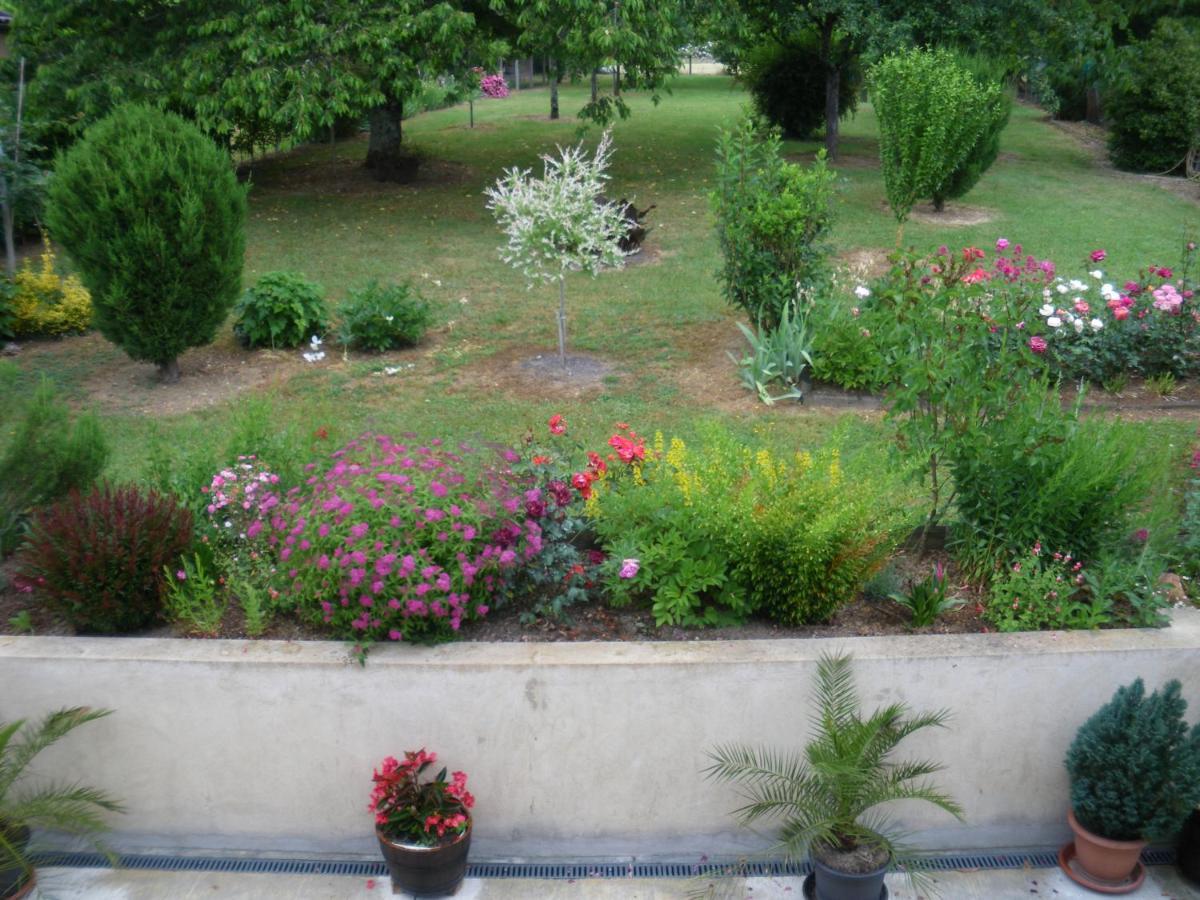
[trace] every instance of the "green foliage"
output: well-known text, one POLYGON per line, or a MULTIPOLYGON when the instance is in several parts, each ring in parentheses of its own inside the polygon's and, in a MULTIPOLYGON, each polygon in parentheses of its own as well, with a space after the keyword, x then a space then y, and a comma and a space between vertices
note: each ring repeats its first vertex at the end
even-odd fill
MULTIPOLYGON (((24 533, 28 516, 35 508, 55 501, 72 491, 87 489, 96 479, 109 459, 109 447, 96 417, 89 414, 74 417, 68 407, 58 400, 54 389, 48 381, 42 381, 27 403, 12 402, 0 417, 0 425, 8 425, 7 410, 15 411, 15 431, 0 459, 0 556, 8 555, 18 546, 24 533)), ((15 388, 5 391, 5 396, 15 398, 15 388)))
POLYGON ((944 566, 939 562, 932 573, 921 581, 911 583, 907 593, 894 592, 889 595, 892 600, 904 607, 911 613, 911 627, 920 628, 931 626, 941 614, 962 605, 962 601, 947 594, 947 587, 944 566))
POLYGON ((872 304, 852 306, 832 298, 823 308, 814 311, 809 321, 814 321, 812 358, 812 372, 815 380, 838 385, 851 390, 879 390, 883 388, 886 369, 885 351, 892 318, 892 312, 872 304))
POLYGON ((174 115, 139 106, 124 106, 89 129, 82 140, 58 161, 48 197, 47 220, 50 232, 68 251, 92 295, 97 328, 135 359, 155 362, 166 376, 174 376, 177 358, 186 348, 210 344, 240 289, 245 237, 246 190, 237 183, 229 158, 193 126, 174 115))
POLYGON ((731 130, 721 132, 717 150, 717 187, 711 196, 723 258, 721 274, 723 295, 729 303, 744 310, 758 327, 772 330, 780 323, 784 309, 796 299, 797 293, 819 294, 827 281, 828 236, 832 226, 835 174, 827 166, 822 152, 810 167, 804 168, 784 162, 781 152, 781 141, 777 130, 767 128, 755 118, 747 115, 731 130))
POLYGON ((1142 525, 1145 501, 1166 478, 1166 459, 1153 451, 1154 438, 1135 423, 1080 417, 1078 407, 1064 410, 1057 391, 1035 383, 1013 399, 1007 409, 994 411, 985 421, 964 426, 946 453, 956 488, 956 554, 969 571, 983 578, 1039 540, 1046 546, 1091 562, 1142 525))
POLYGON ((989 64, 985 58, 975 57, 960 60, 966 69, 971 70, 984 94, 983 99, 986 105, 983 130, 972 146, 965 159, 953 170, 948 179, 931 194, 935 208, 941 211, 946 200, 961 198, 969 192, 997 159, 999 152, 1001 134, 1008 123, 1012 106, 1012 96, 1004 86, 1002 68, 989 64))
POLYGON ((1077 629, 1094 629, 1110 624, 1113 619, 1112 603, 1101 594, 1090 590, 1088 586, 1088 573, 1081 562, 1068 552, 1044 550, 1040 543, 1034 543, 1029 550, 994 580, 984 605, 986 618, 1001 632, 1077 629))
POLYGON ((1200 724, 1188 729, 1184 716, 1187 706, 1177 679, 1147 697, 1141 677, 1117 690, 1112 699, 1081 726, 1064 759, 1071 784, 1071 803, 1076 819, 1088 831, 1113 841, 1170 840, 1200 802, 1200 724))
MULTIPOLYGON (((766 120, 780 128, 786 137, 804 139, 811 137, 825 125, 826 75, 815 35, 806 32, 795 41, 787 44, 767 42, 750 50, 743 59, 743 79, 753 99, 756 111, 766 120)), ((862 77, 856 65, 850 65, 839 78, 839 114, 843 117, 855 113, 862 77)))
POLYGON ((263 275, 238 301, 235 310, 234 333, 246 347, 292 348, 307 342, 311 336, 325 334, 329 318, 322 287, 306 280, 299 274, 288 272, 274 272, 263 275))
POLYGON ((215 578, 213 555, 210 545, 201 544, 202 549, 181 557, 176 568, 164 567, 163 576, 165 586, 164 609, 169 619, 189 633, 204 636, 213 636, 219 632, 221 621, 225 613, 226 599, 223 592, 219 592, 215 578))
POLYGON ((879 121, 881 162, 887 197, 896 219, 903 224, 918 199, 950 196, 944 192, 971 155, 978 142, 995 123, 1002 107, 999 86, 981 86, 970 73, 961 67, 950 51, 916 49, 887 56, 870 70, 869 79, 873 105, 879 121))
POLYGON ((131 486, 115 487, 104 485, 84 494, 74 490, 66 499, 37 513, 31 524, 26 544, 18 560, 17 581, 31 587, 81 633, 122 633, 147 627, 162 613, 165 569, 175 566, 192 541, 193 515, 168 497, 131 486))
POLYGON ((796 861, 809 852, 824 849, 885 851, 891 865, 902 864, 911 878, 922 866, 899 842, 897 827, 875 809, 880 805, 903 800, 925 801, 961 820, 962 808, 928 779, 945 767, 929 760, 894 761, 892 757, 901 740, 928 727, 944 727, 950 715, 946 710, 916 714, 904 703, 889 704, 864 718, 848 655, 822 654, 817 666, 811 720, 815 732, 802 752, 750 748, 736 745, 720 746, 708 754, 714 763, 705 771, 710 778, 739 783, 746 804, 734 812, 740 824, 748 826, 762 820, 781 822, 779 848, 796 861))
POLYGON ((1163 173, 1181 168, 1188 150, 1200 146, 1200 31, 1195 24, 1176 19, 1161 19, 1148 38, 1121 49, 1116 73, 1105 96, 1105 113, 1110 122, 1109 149, 1113 162, 1122 169, 1163 173))
POLYGON ((0 280, 0 341, 10 341, 16 336, 17 318, 14 304, 15 294, 15 286, 11 280, 5 278, 0 280))
POLYGON ((739 374, 744 385, 756 393, 767 406, 781 399, 801 400, 803 396, 802 385, 807 379, 806 373, 812 362, 811 350, 812 342, 807 322, 808 314, 796 308, 796 304, 788 304, 784 309, 780 323, 773 329, 752 330, 741 322, 736 323, 749 344, 750 354, 739 360, 729 354, 731 359, 739 366, 739 374), (777 380, 788 390, 781 396, 770 395, 770 385, 777 380))
POLYGON ((49 714, 35 724, 27 724, 26 719, 0 723, 0 871, 14 868, 22 871, 22 884, 33 875, 33 863, 21 838, 24 829, 43 829, 81 837, 103 851, 97 838, 109 829, 102 813, 124 811, 122 806, 105 792, 79 784, 74 778, 67 782, 38 779, 36 785, 25 783, 29 766, 38 755, 80 726, 111 714, 109 710, 77 707, 61 709, 49 714))
POLYGON ((1200 576, 1200 448, 1192 455, 1190 476, 1184 491, 1183 514, 1180 525, 1180 544, 1178 548, 1180 563, 1186 573, 1194 577, 1200 576))
POLYGON ((641 565, 634 579, 609 583, 617 602, 639 596, 649 597, 658 624, 710 625, 740 620, 756 610, 791 625, 823 621, 855 596, 899 542, 906 530, 906 498, 893 477, 866 452, 843 464, 839 451, 776 454, 768 444, 748 445, 713 425, 691 447, 677 438, 639 464, 636 476, 620 472, 605 479, 594 507, 594 529, 611 558, 639 558, 641 565))
POLYGON ((348 298, 339 310, 340 318, 338 333, 340 342, 353 348, 379 352, 418 344, 434 318, 429 303, 409 284, 382 284, 375 279, 361 287, 350 289, 348 298))

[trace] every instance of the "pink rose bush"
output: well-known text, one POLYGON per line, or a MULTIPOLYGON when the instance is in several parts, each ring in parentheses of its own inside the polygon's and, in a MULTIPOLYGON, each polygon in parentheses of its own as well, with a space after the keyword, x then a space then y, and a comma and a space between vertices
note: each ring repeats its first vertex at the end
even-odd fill
POLYGON ((301 615, 360 645, 376 639, 435 641, 450 639, 464 623, 484 616, 503 594, 515 572, 542 551, 542 533, 512 465, 519 457, 511 450, 481 452, 464 443, 451 448, 436 439, 424 444, 410 435, 399 441, 385 435, 365 435, 333 453, 326 470, 310 464, 307 482, 283 495, 271 494, 259 504, 266 524, 260 537, 275 555, 282 604, 292 603, 301 615))

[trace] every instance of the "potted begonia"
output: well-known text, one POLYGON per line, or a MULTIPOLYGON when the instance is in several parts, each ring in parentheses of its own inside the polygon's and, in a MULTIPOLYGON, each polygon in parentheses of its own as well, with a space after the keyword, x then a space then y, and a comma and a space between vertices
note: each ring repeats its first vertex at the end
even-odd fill
POLYGON ((1138 857, 1148 841, 1173 838, 1200 801, 1200 724, 1188 729, 1184 716, 1186 709, 1179 681, 1173 680, 1147 697, 1141 678, 1117 690, 1112 699, 1081 726, 1064 760, 1070 780, 1071 809, 1067 817, 1075 839, 1060 852, 1060 863, 1068 875, 1086 886, 1112 894, 1137 890, 1145 876, 1138 857))
POLYGON ((376 834, 396 892, 404 891, 418 897, 435 897, 452 895, 459 889, 465 876, 472 826, 470 812, 475 799, 466 789, 466 773, 454 772, 447 778, 447 769, 443 767, 431 780, 421 781, 422 774, 436 763, 436 754, 422 750, 405 752, 402 762, 387 756, 373 775, 374 784, 368 808, 375 814, 376 834))
POLYGON ((706 770, 710 777, 741 783, 746 804, 735 812, 744 826, 761 819, 778 819, 782 825, 779 846, 790 859, 810 855, 814 871, 804 886, 805 896, 817 900, 878 900, 887 896, 883 881, 890 868, 901 865, 910 878, 926 881, 921 859, 903 846, 876 807, 897 800, 926 801, 961 819, 961 807, 927 779, 943 767, 931 761, 891 761, 889 757, 903 738, 925 727, 945 725, 948 712, 913 713, 904 703, 891 704, 863 718, 848 655, 823 655, 818 662, 813 720, 816 732, 801 753, 732 746, 719 747, 709 755, 715 762, 706 770))

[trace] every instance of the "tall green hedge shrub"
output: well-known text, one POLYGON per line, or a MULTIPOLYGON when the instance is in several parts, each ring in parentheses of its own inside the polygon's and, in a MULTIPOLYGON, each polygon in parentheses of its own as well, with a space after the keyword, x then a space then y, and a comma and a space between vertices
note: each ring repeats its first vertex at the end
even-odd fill
POLYGON ((1166 172, 1180 168, 1189 149, 1200 146, 1200 27, 1174 19, 1161 19, 1149 37, 1122 49, 1116 72, 1104 97, 1105 112, 1110 122, 1109 150, 1113 163, 1121 168, 1135 171, 1166 172))
POLYGON ((718 141, 717 187, 711 196, 723 258, 721 274, 723 294, 728 302, 746 311, 752 321, 763 329, 776 329, 786 306, 801 292, 817 292, 827 280, 828 235, 832 226, 835 173, 828 168, 822 151, 808 169, 783 161, 780 134, 753 116, 746 116, 731 130, 722 132, 718 141))
MULTIPOLYGON (((787 45, 769 41, 754 48, 744 57, 742 76, 753 99, 756 111, 791 138, 810 138, 825 125, 826 77, 815 35, 787 45)), ((857 66, 843 72, 839 82, 839 110, 843 116, 855 112, 861 80, 861 72, 857 66)))
POLYGON ((125 106, 88 129, 82 140, 58 160, 48 199, 47 222, 51 233, 68 251, 92 295, 97 329, 134 358, 155 363, 166 380, 178 378, 177 357, 186 349, 211 342, 240 291, 245 239, 246 190, 238 184, 229 158, 192 125, 175 115, 143 106, 125 106))
POLYGON ((897 220, 904 223, 918 199, 952 196, 945 193, 999 114, 1001 89, 995 85, 981 86, 970 72, 960 65, 951 51, 915 49, 887 56, 871 69, 869 79, 872 101, 879 121, 881 162, 887 197, 897 220))

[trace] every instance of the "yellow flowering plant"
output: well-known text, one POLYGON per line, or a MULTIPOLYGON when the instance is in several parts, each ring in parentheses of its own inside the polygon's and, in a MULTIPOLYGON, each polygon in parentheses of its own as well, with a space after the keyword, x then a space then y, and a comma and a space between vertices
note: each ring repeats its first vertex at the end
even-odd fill
POLYGON ((11 303, 13 321, 12 329, 17 336, 53 335, 85 332, 90 328, 92 319, 91 295, 75 275, 61 276, 56 270, 56 259, 48 238, 43 235, 43 249, 39 265, 35 267, 26 262, 14 276, 11 303))
POLYGON ((616 604, 648 597, 658 624, 714 625, 740 621, 759 611, 789 625, 825 620, 851 598, 890 555, 911 525, 911 493, 867 454, 856 455, 849 472, 838 448, 782 452, 767 441, 751 446, 714 424, 693 444, 656 434, 652 452, 621 477, 609 477, 596 487, 589 508, 596 532, 611 559, 639 559, 638 571, 633 578, 610 577, 608 587, 616 604))

